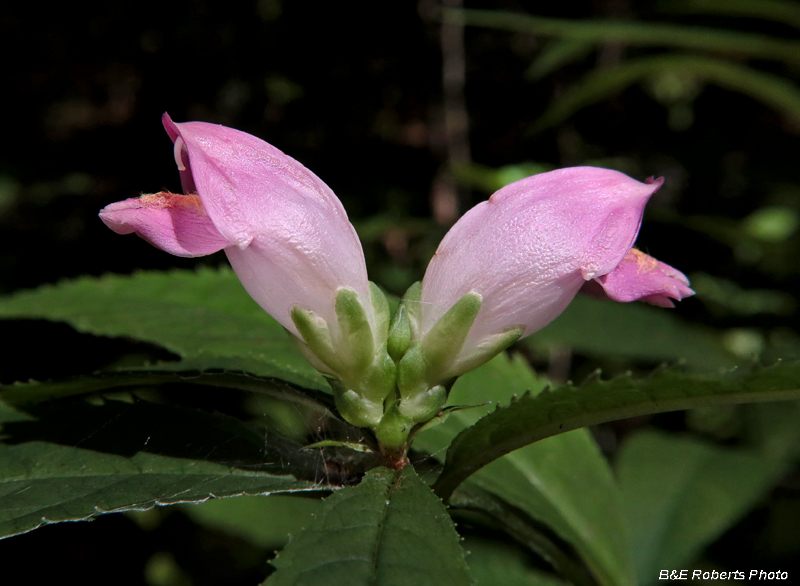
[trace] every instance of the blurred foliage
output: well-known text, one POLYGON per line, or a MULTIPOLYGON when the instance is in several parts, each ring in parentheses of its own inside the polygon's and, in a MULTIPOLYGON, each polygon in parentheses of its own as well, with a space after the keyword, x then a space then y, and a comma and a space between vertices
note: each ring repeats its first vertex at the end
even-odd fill
POLYGON ((658 7, 665 12, 679 14, 717 14, 729 17, 749 17, 774 21, 787 24, 800 29, 800 7, 795 1, 789 0, 661 0, 658 7))
POLYGON ((629 520, 635 561, 642 586, 658 583, 658 571, 663 568, 684 568, 689 566, 702 548, 715 539, 739 519, 781 478, 796 459, 800 431, 797 404, 783 405, 764 405, 744 407, 752 416, 742 434, 746 439, 741 447, 719 446, 690 437, 652 432, 643 432, 632 437, 618 454, 617 467, 625 512, 629 520))

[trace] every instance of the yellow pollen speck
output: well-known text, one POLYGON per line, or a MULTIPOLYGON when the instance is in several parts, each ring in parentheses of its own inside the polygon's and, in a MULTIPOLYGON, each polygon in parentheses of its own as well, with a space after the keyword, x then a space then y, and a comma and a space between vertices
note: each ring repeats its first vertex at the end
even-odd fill
POLYGON ((202 203, 198 195, 191 195, 175 194, 165 191, 154 194, 143 194, 139 199, 146 207, 154 207, 163 209, 167 208, 184 207, 194 207, 204 211, 202 203))
POLYGON ((649 273, 656 269, 658 265, 658 261, 654 258, 636 249, 632 249, 626 254, 626 260, 631 261, 635 260, 637 264, 637 271, 640 273, 649 273))

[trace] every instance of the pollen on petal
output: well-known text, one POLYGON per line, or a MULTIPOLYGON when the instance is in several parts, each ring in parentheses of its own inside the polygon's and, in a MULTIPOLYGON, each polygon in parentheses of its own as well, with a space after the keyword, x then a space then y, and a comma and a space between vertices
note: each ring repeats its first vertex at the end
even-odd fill
POLYGON ((654 258, 634 248, 632 248, 626 255, 622 262, 630 262, 635 261, 637 266, 637 270, 639 274, 644 274, 652 272, 658 268, 659 262, 654 258))
POLYGON ((664 307, 674 307, 672 300, 680 300, 694 294, 685 275, 676 269, 632 247, 628 252, 618 266, 611 272, 595 279, 595 284, 582 289, 592 296, 603 295, 616 301, 627 302, 638 300, 664 307))
POLYGON ((186 207, 193 207, 205 213, 202 203, 198 195, 192 194, 189 195, 177 194, 165 191, 154 194, 144 194, 138 199, 144 206, 162 209, 186 207))
POLYGON ((103 222, 110 228, 120 234, 135 233, 156 247, 178 256, 190 257, 207 255, 227 247, 231 244, 220 234, 208 216, 198 196, 160 192, 118 202, 105 207, 99 214, 103 222))

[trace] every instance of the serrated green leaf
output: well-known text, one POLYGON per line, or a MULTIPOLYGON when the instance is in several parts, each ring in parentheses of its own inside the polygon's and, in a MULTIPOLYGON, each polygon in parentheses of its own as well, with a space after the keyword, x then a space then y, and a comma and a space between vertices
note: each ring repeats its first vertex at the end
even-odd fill
MULTIPOLYGON (((539 117, 532 131, 537 132, 561 123, 577 111, 587 106, 604 100, 639 82, 660 74, 673 74, 681 78, 690 77, 741 93, 761 102, 778 113, 793 120, 800 120, 800 88, 787 79, 720 59, 690 55, 658 55, 628 60, 616 66, 594 71, 588 74, 567 90, 539 117)), ((800 56, 800 45, 793 50, 800 56)))
POLYGON ((757 34, 711 28, 659 23, 649 23, 625 21, 558 19, 494 10, 463 9, 446 9, 445 12, 460 12, 466 25, 484 27, 565 39, 588 43, 624 43, 629 45, 671 47, 683 49, 731 53, 755 58, 772 59, 783 62, 800 62, 800 43, 757 34))
POLYGON ((278 571, 265 583, 272 586, 324 583, 329 586, 402 586, 410 584, 417 586, 467 585, 472 584, 452 521, 442 503, 419 478, 411 465, 399 472, 380 468, 370 471, 359 485, 342 489, 324 501, 309 527, 288 544, 273 562, 278 571))
MULTIPOLYGON (((577 551, 600 584, 633 584, 633 571, 628 549, 624 519, 612 476, 607 464, 587 430, 580 430, 548 439, 505 456, 473 475, 469 482, 498 496, 539 523, 547 526, 577 551)), ((468 404, 492 400, 496 403, 508 403, 516 392, 520 394, 530 390, 534 395, 544 389, 544 381, 538 380, 521 355, 510 359, 502 353, 483 367, 461 377, 453 387, 450 402, 468 404)), ((421 434, 413 446, 437 454, 444 450, 456 434, 491 410, 490 406, 452 413, 444 423, 421 434)), ((556 553, 535 548, 540 555, 553 558, 556 553)))
POLYGON ((564 385, 535 396, 528 394, 506 407, 501 407, 458 435, 448 450, 445 467, 435 486, 437 494, 446 499, 460 483, 485 465, 514 450, 548 437, 590 425, 642 415, 713 405, 800 399, 800 361, 778 362, 774 366, 745 368, 719 374, 690 374, 674 368, 664 368, 639 381, 625 375, 606 382, 595 377, 580 386, 564 385))
POLYGON ((158 505, 202 501, 212 497, 332 489, 342 478, 319 477, 320 457, 299 450, 299 446, 247 426, 233 417, 141 401, 132 402, 110 401, 94 404, 78 400, 51 402, 23 413, 1 403, 0 482, 0 537, 27 532, 45 524, 66 521, 86 520, 104 513, 146 509, 158 505))
MULTIPOLYGON (((308 388, 327 391, 328 387, 321 375, 307 362, 280 325, 259 308, 246 293, 232 271, 202 269, 198 271, 142 272, 129 276, 108 275, 98 278, 85 277, 19 293, 0 299, 0 317, 46 319, 66 322, 81 332, 104 336, 123 336, 157 344, 181 356, 180 370, 200 370, 217 369, 249 372, 255 375, 278 378, 308 388)), ((146 367, 150 370, 175 368, 174 363, 146 367)))
POLYGON ((578 353, 591 356, 604 356, 636 360, 683 362, 690 368, 709 371, 721 367, 733 367, 737 358, 726 350, 718 332, 699 326, 682 322, 676 315, 643 304, 593 300, 579 295, 570 304, 565 311, 548 326, 525 339, 522 343, 540 351, 556 346, 567 347, 578 353))
POLYGON ((794 459, 793 449, 800 440, 800 406, 796 404, 782 405, 757 405, 755 410, 760 438, 756 445, 744 448, 721 447, 690 437, 684 437, 653 431, 640 433, 627 441, 618 454, 616 466, 624 507, 631 529, 631 544, 640 585, 658 583, 659 569, 687 567, 704 548, 742 517, 786 471, 794 459))

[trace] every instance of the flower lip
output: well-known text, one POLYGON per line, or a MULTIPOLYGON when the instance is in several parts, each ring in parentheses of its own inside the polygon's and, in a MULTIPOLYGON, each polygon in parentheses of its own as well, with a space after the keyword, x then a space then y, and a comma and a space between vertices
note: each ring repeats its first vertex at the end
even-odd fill
POLYGON ((608 298, 621 302, 627 302, 639 300, 662 307, 674 307, 673 300, 681 300, 696 293, 689 287, 689 279, 678 270, 636 249, 632 248, 613 271, 594 280, 600 287, 586 287, 590 295, 608 298))
POLYGON ((174 255, 184 257, 195 257, 211 254, 228 246, 228 242, 220 235, 206 214, 198 196, 174 194, 167 192, 161 192, 110 204, 101 210, 99 216, 106 225, 118 234, 136 233, 142 238, 151 244, 174 255))

